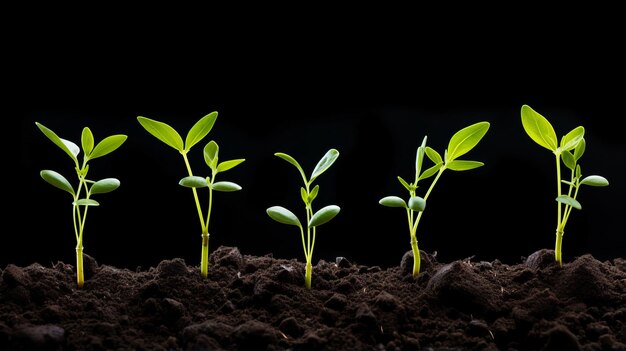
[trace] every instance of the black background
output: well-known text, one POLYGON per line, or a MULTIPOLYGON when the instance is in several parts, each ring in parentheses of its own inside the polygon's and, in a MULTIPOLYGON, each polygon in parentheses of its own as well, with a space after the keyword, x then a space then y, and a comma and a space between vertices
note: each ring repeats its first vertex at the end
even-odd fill
MULTIPOLYGON (((122 185, 115 192, 94 197, 102 205, 89 211, 84 239, 85 251, 102 263, 128 268, 155 266, 160 260, 181 257, 195 266, 200 258, 200 227, 191 191, 176 184, 187 173, 181 155, 146 132, 135 119, 139 115, 169 123, 184 137, 196 120, 213 111, 220 112, 212 132, 189 153, 193 171, 198 175, 210 175, 202 159, 202 148, 211 138, 219 143, 221 159, 246 158, 244 164, 219 176, 244 186, 241 192, 216 194, 210 227, 212 251, 220 245, 238 246, 242 253, 304 260, 298 230, 272 221, 264 212, 268 206, 283 205, 302 217, 303 210, 299 194, 300 178, 295 168, 272 155, 279 150, 295 157, 309 174, 321 156, 332 147, 341 151, 337 162, 315 182, 321 187, 315 208, 337 203, 343 210, 334 220, 319 228, 313 261, 344 256, 360 264, 394 266, 411 246, 404 211, 382 207, 377 200, 387 195, 407 196, 395 176, 413 180, 415 151, 425 134, 429 145, 442 153, 453 133, 474 122, 489 121, 492 125, 481 143, 465 157, 486 163, 484 167, 466 172, 446 171, 435 188, 417 231, 421 249, 438 254, 442 261, 471 257, 512 263, 540 248, 553 248, 556 219, 554 156, 527 137, 520 121, 520 106, 528 104, 551 121, 559 137, 580 124, 586 128, 587 151, 581 161, 583 173, 604 175, 612 184, 607 188, 582 188, 579 198, 584 210, 573 213, 565 231, 564 260, 589 252, 601 260, 624 255, 623 205, 625 141, 621 129, 624 94, 624 58, 616 44, 616 28, 602 28, 602 40, 583 29, 531 34, 524 31, 496 35, 499 28, 440 32, 441 28, 394 27, 381 31, 366 24, 322 33, 320 22, 295 32, 292 25, 262 27, 262 21, 247 27, 220 25, 187 28, 142 17, 132 32, 118 31, 114 20, 87 27, 88 19, 74 27, 58 23, 16 43, 16 61, 8 68, 16 79, 11 89, 17 103, 18 169, 7 165, 10 200, 0 252, 0 265, 75 261, 70 196, 44 182, 38 174, 41 169, 54 169, 75 182, 72 161, 34 126, 36 120, 78 145, 82 128, 88 125, 98 140, 115 133, 129 135, 122 148, 91 163, 90 178, 117 177, 122 185)), ((208 194, 200 192, 204 208, 208 194)))

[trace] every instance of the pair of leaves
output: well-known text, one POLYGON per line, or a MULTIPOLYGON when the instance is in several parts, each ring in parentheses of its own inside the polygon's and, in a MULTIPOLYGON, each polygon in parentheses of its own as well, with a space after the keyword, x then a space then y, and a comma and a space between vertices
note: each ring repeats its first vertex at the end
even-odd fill
MULTIPOLYGON (((114 151, 122 145, 128 137, 125 135, 113 135, 105 138, 96 145, 93 134, 89 128, 85 127, 82 132, 81 139, 81 143, 86 160, 86 161, 95 159, 106 155, 114 151)), ((80 152, 80 148, 74 143, 68 140, 60 138, 57 134, 50 129, 46 127, 41 123, 35 122, 36 125, 45 136, 72 158, 77 165, 78 163, 77 157, 80 152)))
POLYGON ((310 179, 307 180, 306 174, 303 169, 297 161, 291 156, 287 154, 279 152, 274 155, 286 161, 296 167, 300 173, 302 177, 304 182, 308 185, 312 184, 315 179, 329 168, 337 159, 339 155, 339 151, 333 148, 327 151, 325 155, 319 161, 311 174, 310 179))
MULTIPOLYGON (((47 182, 52 185, 71 194, 74 198, 76 196, 75 191, 68 180, 63 176, 57 172, 50 170, 42 170, 40 173, 41 177, 47 182)), ((120 181, 115 178, 107 178, 94 182, 89 189, 89 194, 92 195, 105 193, 112 192, 120 186, 120 181)))
POLYGON ((379 203, 380 204, 387 207, 396 207, 407 208, 419 212, 424 211, 426 206, 426 200, 418 196, 414 196, 410 198, 408 204, 401 198, 396 196, 387 196, 380 200, 379 203))
POLYGON ((205 178, 197 176, 189 176, 181 179, 179 184, 186 187, 195 188, 201 188, 211 186, 212 190, 223 192, 230 192, 237 191, 243 189, 238 184, 231 182, 227 181, 223 181, 212 183, 210 182, 210 178, 208 177, 205 178))
MULTIPOLYGON (((565 151, 570 151, 576 148, 579 143, 583 140, 585 131, 584 127, 578 126, 561 138, 560 145, 554 129, 550 122, 543 116, 527 105, 523 105, 521 111, 521 116, 523 127, 531 139, 541 146, 555 153, 561 153, 565 151)), ((583 155, 581 152, 578 158, 583 155)))
POLYGON ((211 140, 204 148, 204 159, 206 164, 212 169, 214 174, 215 174, 229 170, 235 167, 245 161, 245 159, 237 159, 225 161, 219 163, 219 146, 215 141, 211 140))
POLYGON ((208 114, 195 123, 188 132, 184 143, 179 133, 172 127, 165 123, 141 116, 137 117, 138 122, 151 134, 166 144, 180 152, 188 152, 192 147, 203 139, 212 129, 218 115, 219 114, 215 111, 208 114))
MULTIPOLYGON (((270 218, 282 224, 293 225, 302 228, 301 223, 295 214, 286 208, 279 206, 274 206, 267 209, 266 211, 270 218)), ((328 222, 334 218, 340 211, 340 207, 335 205, 329 205, 317 211, 311 218, 308 224, 308 228, 319 226, 328 222)))

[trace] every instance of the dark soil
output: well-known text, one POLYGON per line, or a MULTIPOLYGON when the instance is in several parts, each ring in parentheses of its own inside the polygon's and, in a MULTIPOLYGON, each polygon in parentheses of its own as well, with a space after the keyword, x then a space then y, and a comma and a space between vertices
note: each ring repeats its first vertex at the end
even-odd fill
POLYGON ((221 247, 211 254, 208 279, 202 279, 197 268, 188 266, 183 259, 164 260, 155 268, 133 271, 99 264, 86 256, 86 281, 83 289, 76 289, 73 265, 62 263, 47 267, 35 263, 27 267, 7 266, 0 270, 0 349, 5 350, 626 350, 626 259, 618 258, 610 262, 601 262, 587 254, 560 267, 554 263, 552 251, 541 250, 513 265, 495 262, 474 262, 468 259, 445 264, 437 262, 433 256, 423 253, 422 272, 416 280, 410 276, 412 257, 408 252, 399 266, 387 269, 358 265, 340 257, 334 262, 320 261, 313 269, 313 289, 303 288, 304 264, 300 261, 242 255, 237 248, 221 247))

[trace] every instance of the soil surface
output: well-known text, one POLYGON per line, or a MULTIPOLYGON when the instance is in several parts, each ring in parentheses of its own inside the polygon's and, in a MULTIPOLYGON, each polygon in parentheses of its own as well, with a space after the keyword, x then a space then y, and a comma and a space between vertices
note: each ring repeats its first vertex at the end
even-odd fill
POLYGON ((97 264, 93 258, 85 256, 86 279, 84 288, 77 290, 73 265, 59 262, 48 268, 37 263, 24 267, 9 265, 0 269, 0 349, 5 350, 626 350, 626 261, 623 257, 602 263, 587 254, 561 266, 555 265, 552 250, 540 250, 512 266, 498 262, 474 262, 470 259, 441 264, 431 255, 422 252, 422 273, 415 280, 410 274, 412 255, 408 251, 399 266, 386 269, 352 263, 342 257, 332 262, 319 261, 314 267, 312 289, 304 289, 303 278, 304 265, 300 261, 244 255, 235 247, 220 247, 211 254, 208 279, 201 278, 198 268, 187 265, 183 259, 164 260, 156 267, 135 271, 97 264))

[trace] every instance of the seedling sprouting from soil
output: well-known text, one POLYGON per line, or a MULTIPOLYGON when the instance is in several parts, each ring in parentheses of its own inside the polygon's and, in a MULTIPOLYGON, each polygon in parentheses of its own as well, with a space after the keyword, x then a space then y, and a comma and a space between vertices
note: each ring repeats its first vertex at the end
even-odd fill
POLYGON ((226 181, 216 181, 217 174, 231 169, 245 161, 245 159, 236 159, 218 162, 219 150, 218 144, 214 141, 210 141, 204 148, 204 160, 211 170, 211 176, 204 177, 194 176, 187 155, 191 148, 205 137, 211 130, 219 113, 213 112, 198 120, 188 132, 184 144, 180 135, 170 126, 162 122, 144 117, 137 117, 140 124, 151 134, 180 153, 184 160, 188 175, 180 180, 179 184, 192 189, 193 194, 202 230, 201 275, 206 278, 208 274, 209 242, 209 224, 213 202, 213 191, 229 192, 241 190, 240 186, 235 183, 226 181), (209 195, 206 219, 203 213, 197 190, 204 187, 208 188, 209 195))
POLYGON ((472 169, 482 166, 482 162, 457 159, 473 149, 480 141, 489 129, 490 124, 486 122, 480 122, 464 128, 455 133, 450 140, 448 147, 444 152, 443 158, 438 152, 426 145, 427 139, 426 135, 417 150, 415 169, 415 182, 409 183, 399 176, 397 177, 402 186, 409 192, 408 202, 397 196, 388 196, 381 199, 379 204, 389 207, 398 207, 406 210, 410 234, 411 246, 414 257, 413 276, 417 276, 420 271, 421 260, 416 235, 417 228, 426 206, 426 202, 435 185, 445 170, 463 171, 472 169), (427 191, 423 197, 417 196, 418 182, 433 176, 435 177, 427 191), (435 164, 422 172, 424 163, 424 154, 435 164))
POLYGON ((46 137, 61 149, 74 161, 76 174, 78 178, 78 184, 75 189, 63 175, 52 170, 43 170, 39 173, 45 181, 54 186, 69 193, 72 197, 72 216, 74 229, 77 242, 76 251, 77 266, 76 267, 78 288, 82 288, 84 284, 83 255, 83 235, 89 206, 99 206, 98 202, 90 197, 94 195, 111 192, 120 187, 120 181, 115 178, 107 178, 96 181, 91 180, 87 178, 89 170, 89 161, 106 155, 114 151, 122 145, 127 140, 127 135, 112 135, 95 144, 94 135, 87 126, 82 130, 81 143, 83 154, 82 164, 77 160, 81 149, 77 144, 61 138, 54 132, 36 121, 36 125, 46 137))
POLYGON ((303 227, 297 216, 289 210, 280 206, 274 206, 267 209, 267 214, 274 220, 280 223, 297 226, 300 230, 306 263, 305 272, 305 288, 311 289, 312 267, 312 257, 316 236, 316 227, 328 222, 336 216, 340 211, 340 207, 335 205, 331 205, 324 207, 315 213, 312 204, 319 192, 319 185, 315 185, 311 190, 312 183, 335 162, 340 153, 335 149, 330 149, 322 158, 315 167, 309 179, 300 165, 293 157, 283 153, 276 153, 275 156, 279 157, 296 167, 302 177, 304 184, 300 189, 301 198, 305 205, 306 213, 306 239, 303 227))
POLYGON ((583 126, 578 126, 562 137, 559 145, 554 128, 546 118, 527 105, 523 105, 521 109, 521 116, 523 127, 532 140, 541 146, 553 152, 556 158, 557 206, 557 221, 555 251, 555 260, 562 267, 562 241, 566 224, 573 208, 580 210, 581 205, 577 198, 580 185, 585 185, 601 187, 609 185, 608 179, 598 175, 593 175, 582 178, 582 171, 578 162, 585 150, 586 144, 584 137, 585 130, 583 126), (561 166, 561 161, 571 172, 570 181, 562 179, 561 166), (568 193, 562 193, 562 184, 568 185, 568 193))

